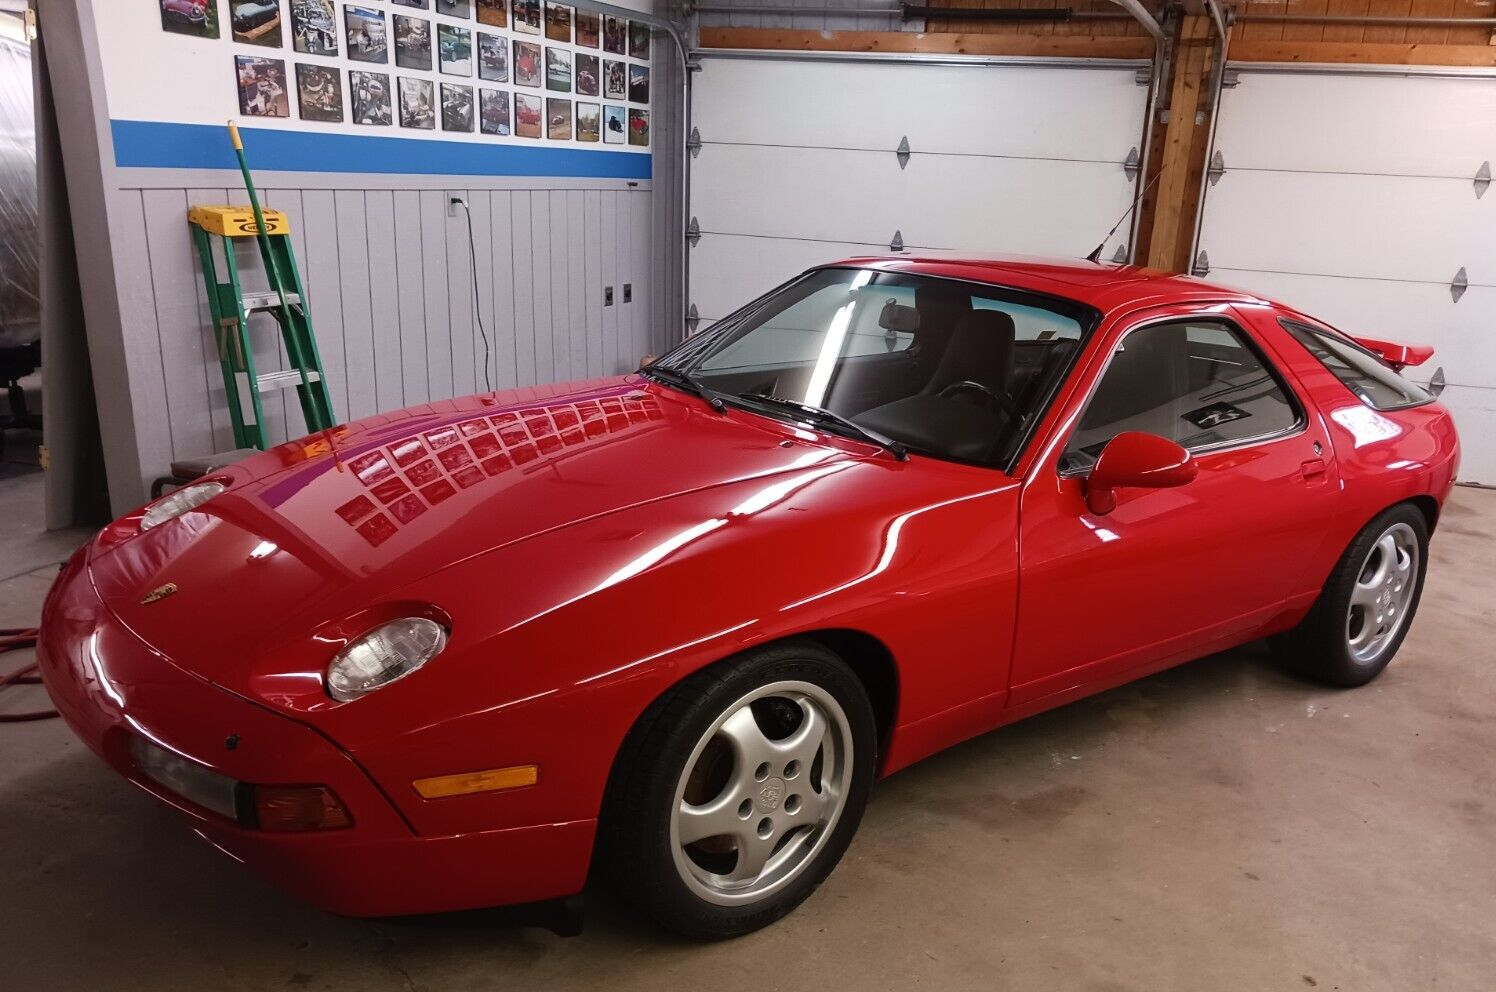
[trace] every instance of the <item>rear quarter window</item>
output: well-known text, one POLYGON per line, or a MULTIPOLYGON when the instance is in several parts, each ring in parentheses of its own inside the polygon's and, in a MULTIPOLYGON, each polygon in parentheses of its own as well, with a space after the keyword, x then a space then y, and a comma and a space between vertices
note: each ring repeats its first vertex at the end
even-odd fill
POLYGON ((1366 405, 1378 410, 1390 410, 1409 407, 1431 402, 1434 398, 1429 392, 1400 375, 1371 352, 1340 337, 1296 321, 1281 319, 1280 324, 1366 405))

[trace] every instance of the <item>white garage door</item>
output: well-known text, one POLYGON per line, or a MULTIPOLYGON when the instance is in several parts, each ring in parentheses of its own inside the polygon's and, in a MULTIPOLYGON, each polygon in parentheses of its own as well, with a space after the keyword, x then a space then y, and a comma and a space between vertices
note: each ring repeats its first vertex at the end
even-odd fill
MULTIPOLYGON (((691 170, 691 212, 701 232, 690 258, 691 301, 704 327, 811 265, 855 255, 887 253, 896 232, 907 249, 1084 257, 1127 209, 1135 190, 1125 163, 1140 141, 1148 88, 1137 77, 1141 62, 1112 60, 1077 63, 985 59, 921 61, 896 56, 828 59, 790 54, 768 58, 709 53, 693 82, 693 122, 703 142, 691 170), (896 152, 905 139, 911 154, 903 168, 896 152)), ((1104 249, 1108 259, 1129 234, 1126 223, 1104 249)))
POLYGON ((1283 71, 1281 67, 1241 66, 1238 85, 1223 94, 1216 144, 1226 170, 1207 194, 1199 247, 1208 255, 1209 278, 1275 297, 1352 333, 1435 346, 1431 363, 1407 373, 1423 383, 1441 366, 1449 384, 1442 396, 1460 426, 1463 448, 1462 480, 1496 484, 1496 194, 1474 181, 1484 165, 1496 161, 1496 78, 1450 73, 1283 71), (1452 286, 1463 268, 1468 288, 1452 286))

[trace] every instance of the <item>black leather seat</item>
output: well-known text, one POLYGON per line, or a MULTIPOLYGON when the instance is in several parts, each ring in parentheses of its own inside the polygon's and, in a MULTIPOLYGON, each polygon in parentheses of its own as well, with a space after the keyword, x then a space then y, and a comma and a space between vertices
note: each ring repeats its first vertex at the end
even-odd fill
POLYGON ((932 377, 919 393, 863 412, 854 419, 861 424, 918 449, 969 461, 984 461, 1008 424, 1016 331, 1011 316, 1001 311, 973 310, 959 318, 932 377), (942 391, 961 381, 977 382, 998 398, 995 407, 972 393, 941 396, 942 391))

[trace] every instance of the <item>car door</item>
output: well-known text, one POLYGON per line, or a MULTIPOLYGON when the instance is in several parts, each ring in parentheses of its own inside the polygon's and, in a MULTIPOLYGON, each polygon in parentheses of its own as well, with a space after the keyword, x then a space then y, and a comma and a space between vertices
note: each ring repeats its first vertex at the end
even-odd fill
POLYGON ((1308 539, 1332 511, 1337 483, 1326 430, 1239 315, 1228 305, 1195 305, 1139 312, 1103 325, 1082 377, 1026 478, 1021 505, 1020 599, 1010 706, 1183 660, 1249 637, 1280 611, 1303 559, 1308 539), (1085 476, 1105 443, 1123 430, 1141 430, 1167 437, 1190 449, 1200 470, 1195 481, 1176 489, 1123 489, 1114 511, 1101 516, 1090 511, 1084 499, 1085 476))

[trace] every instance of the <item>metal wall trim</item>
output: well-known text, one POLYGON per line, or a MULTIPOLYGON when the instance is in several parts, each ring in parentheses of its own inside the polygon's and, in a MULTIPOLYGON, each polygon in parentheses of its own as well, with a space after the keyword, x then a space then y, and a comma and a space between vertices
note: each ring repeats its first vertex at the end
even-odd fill
POLYGON ((1149 59, 1126 59, 1046 56, 993 56, 922 53, 830 52, 798 50, 720 49, 699 49, 692 52, 693 57, 749 60, 881 64, 943 65, 985 68, 996 67, 1052 67, 1105 70, 1135 69, 1152 65, 1149 59))
POLYGON ((1459 78, 1496 79, 1496 67, 1373 64, 1274 62, 1246 62, 1228 61, 1228 68, 1241 73, 1324 75, 1353 75, 1399 77, 1459 78))

